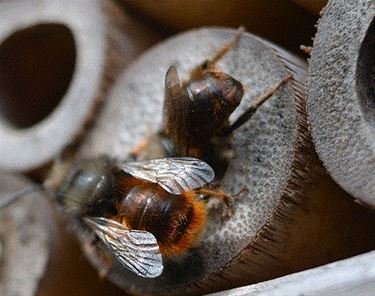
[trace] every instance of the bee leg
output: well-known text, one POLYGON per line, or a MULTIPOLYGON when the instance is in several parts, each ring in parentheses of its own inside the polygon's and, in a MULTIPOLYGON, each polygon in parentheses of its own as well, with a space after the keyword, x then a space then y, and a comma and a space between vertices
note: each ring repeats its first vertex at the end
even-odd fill
POLYGON ((101 261, 103 264, 99 267, 98 274, 99 278, 102 279, 106 278, 109 273, 111 270, 114 264, 113 258, 110 256, 101 256, 101 261))
POLYGON ((175 153, 173 149, 173 146, 167 138, 161 133, 151 133, 143 139, 140 143, 133 148, 129 155, 129 157, 135 160, 154 159, 174 156, 175 153))
POLYGON ((149 144, 147 139, 145 138, 137 145, 133 148, 129 154, 129 157, 132 159, 136 160, 140 158, 140 157, 146 149, 146 148, 148 145, 149 144))
POLYGON ((230 195, 221 190, 215 189, 204 188, 200 188, 195 191, 200 197, 203 201, 208 202, 210 198, 214 197, 222 201, 226 206, 226 210, 224 214, 223 212, 223 216, 228 217, 232 216, 234 212, 233 206, 233 202, 234 198, 230 195))
POLYGON ((290 74, 284 77, 284 78, 274 85, 263 94, 257 98, 255 100, 249 108, 237 118, 233 124, 223 132, 223 136, 226 136, 233 132, 236 129, 241 126, 251 118, 259 107, 273 95, 279 88, 285 84, 294 77, 290 74))
POLYGON ((112 268, 113 264, 113 262, 112 260, 110 264, 106 263, 106 265, 105 266, 101 266, 98 272, 98 275, 100 279, 105 279, 109 273, 112 268))
POLYGON ((86 242, 84 248, 85 249, 90 253, 96 254, 94 255, 100 258, 99 262, 100 261, 101 263, 99 267, 98 265, 98 277, 101 279, 105 279, 111 270, 114 264, 114 260, 111 255, 106 254, 102 252, 98 252, 97 250, 102 248, 100 239, 96 236, 93 238, 91 242, 86 242))

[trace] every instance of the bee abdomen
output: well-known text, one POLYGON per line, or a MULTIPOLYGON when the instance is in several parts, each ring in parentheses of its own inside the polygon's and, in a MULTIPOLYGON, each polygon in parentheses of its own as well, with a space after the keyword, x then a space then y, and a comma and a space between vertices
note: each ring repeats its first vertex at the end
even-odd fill
POLYGON ((185 252, 197 244, 202 233, 206 220, 206 211, 204 203, 197 200, 193 192, 188 192, 181 195, 173 195, 166 192, 162 189, 155 186, 136 186, 124 197, 121 203, 118 207, 118 215, 114 219, 132 229, 139 229, 151 232, 157 240, 162 254, 168 256, 179 255, 185 252))
POLYGON ((199 241, 206 221, 206 211, 203 203, 197 200, 192 192, 177 196, 170 195, 168 200, 170 204, 165 211, 161 213, 160 217, 153 226, 153 228, 150 232, 154 233, 163 254, 168 256, 179 255, 185 252, 196 245, 199 241))
POLYGON ((172 244, 178 244, 179 241, 183 238, 184 234, 186 234, 189 229, 191 223, 194 216, 194 210, 192 206, 190 205, 187 210, 185 214, 181 215, 177 222, 177 223, 172 236, 171 235, 171 240, 172 244))

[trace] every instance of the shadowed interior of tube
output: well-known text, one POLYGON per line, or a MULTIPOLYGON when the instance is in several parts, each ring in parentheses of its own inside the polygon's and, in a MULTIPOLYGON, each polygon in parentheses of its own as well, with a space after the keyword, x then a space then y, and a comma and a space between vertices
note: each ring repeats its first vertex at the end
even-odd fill
POLYGON ((75 66, 76 56, 76 48, 74 39, 72 33, 69 28, 62 24, 48 23, 33 26, 17 31, 11 35, 0 44, 0 116, 4 118, 10 125, 16 128, 25 128, 30 127, 47 117, 54 109, 62 99, 68 88, 72 78, 75 66))
POLYGON ((375 18, 371 23, 368 29, 365 37, 361 46, 359 54, 359 58, 357 67, 356 80, 357 92, 359 96, 360 104, 364 117, 369 124, 375 129, 375 53, 375 18))

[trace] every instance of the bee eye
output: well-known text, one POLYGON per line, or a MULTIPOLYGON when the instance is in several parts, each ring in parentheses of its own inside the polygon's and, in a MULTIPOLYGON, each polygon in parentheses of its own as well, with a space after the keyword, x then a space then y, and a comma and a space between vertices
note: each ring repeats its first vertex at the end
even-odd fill
POLYGON ((235 79, 229 76, 223 81, 222 94, 223 101, 229 105, 234 105, 237 107, 241 101, 241 100, 243 96, 243 87, 241 83, 235 79))

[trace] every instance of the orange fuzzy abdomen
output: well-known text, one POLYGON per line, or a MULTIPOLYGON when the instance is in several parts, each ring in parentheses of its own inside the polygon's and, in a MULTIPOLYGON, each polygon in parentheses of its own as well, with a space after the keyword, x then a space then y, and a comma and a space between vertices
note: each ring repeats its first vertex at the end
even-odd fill
MULTIPOLYGON (((194 192, 190 191, 180 195, 173 195, 167 192, 158 185, 146 182, 135 182, 128 192, 124 192, 117 206, 118 214, 113 219, 123 224, 130 229, 137 229, 149 231, 156 237, 162 254, 167 256, 180 255, 196 245, 201 237, 206 221, 206 211, 204 203, 198 200, 194 192)), ((121 182, 119 187, 121 189, 121 182)))

